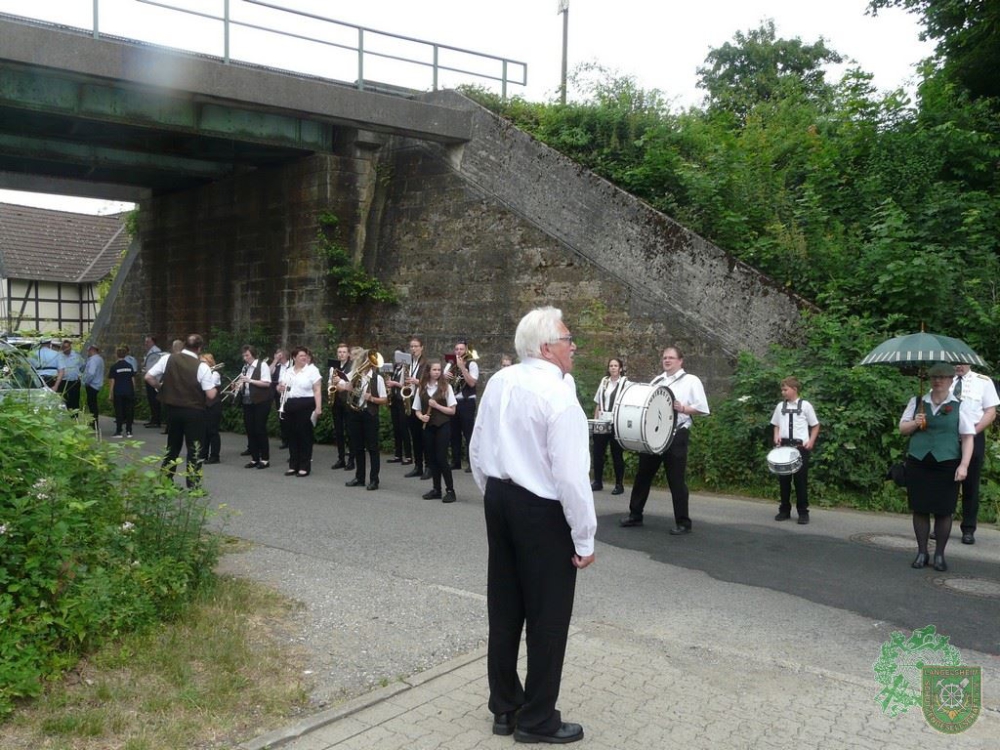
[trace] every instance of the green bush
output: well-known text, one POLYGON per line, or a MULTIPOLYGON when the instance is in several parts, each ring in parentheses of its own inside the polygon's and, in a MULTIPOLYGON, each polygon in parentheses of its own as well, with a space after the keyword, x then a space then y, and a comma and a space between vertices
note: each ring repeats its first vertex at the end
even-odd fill
POLYGON ((45 682, 76 663, 79 657, 103 641, 175 616, 184 608, 195 590, 211 577, 218 553, 215 538, 207 533, 208 504, 203 492, 180 490, 160 474, 157 458, 140 460, 129 445, 96 442, 92 431, 64 413, 5 402, 0 405, 0 716, 9 713, 16 699, 37 695, 45 682))

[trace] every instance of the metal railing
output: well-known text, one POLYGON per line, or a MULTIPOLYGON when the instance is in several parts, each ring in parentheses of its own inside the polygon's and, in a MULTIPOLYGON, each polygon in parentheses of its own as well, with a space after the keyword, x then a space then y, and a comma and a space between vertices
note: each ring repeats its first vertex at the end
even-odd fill
MULTIPOLYGON (((442 71, 500 83, 503 98, 507 97, 509 85, 527 86, 527 64, 516 60, 369 28, 302 11, 287 8, 262 0, 222 0, 223 8, 221 15, 181 7, 162 0, 135 0, 135 2, 222 23, 223 37, 223 61, 227 64, 234 61, 231 55, 232 29, 239 28, 267 33, 355 53, 357 57, 357 77, 354 84, 360 91, 366 88, 365 74, 366 60, 374 58, 430 69, 432 90, 438 90, 442 71), (299 17, 309 22, 322 22, 328 28, 346 29, 356 34, 356 43, 348 44, 306 34, 278 29, 234 18, 232 12, 234 5, 257 6, 291 16, 299 17), (430 59, 424 60, 389 51, 379 51, 371 48, 373 39, 428 48, 430 59), (498 69, 494 72, 485 72, 459 67, 459 63, 445 64, 442 60, 442 53, 484 61, 498 69)), ((93 38, 100 39, 100 0, 93 0, 93 38)), ((256 64, 254 60, 238 60, 237 62, 256 64)))

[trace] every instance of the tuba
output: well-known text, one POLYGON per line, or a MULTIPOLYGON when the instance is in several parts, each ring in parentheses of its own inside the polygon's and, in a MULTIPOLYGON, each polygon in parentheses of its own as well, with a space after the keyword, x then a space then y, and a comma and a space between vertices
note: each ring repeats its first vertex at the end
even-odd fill
MULTIPOLYGON (((457 393, 466 387, 464 377, 460 370, 456 376, 453 386, 453 390, 457 393)), ((467 349, 466 353, 463 356, 463 363, 468 364, 479 359, 479 356, 475 349, 467 349)))
POLYGON ((382 355, 371 348, 365 352, 355 364, 350 374, 350 381, 352 385, 352 390, 347 403, 350 409, 354 411, 362 411, 365 407, 365 400, 364 395, 370 384, 373 373, 377 373, 382 367, 384 363, 382 355))

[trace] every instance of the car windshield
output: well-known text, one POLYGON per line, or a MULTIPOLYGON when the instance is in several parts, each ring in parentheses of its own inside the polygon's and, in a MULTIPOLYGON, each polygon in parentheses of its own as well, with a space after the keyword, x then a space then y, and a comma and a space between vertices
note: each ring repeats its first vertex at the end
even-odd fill
POLYGON ((0 390, 33 389, 45 387, 43 383, 24 355, 15 348, 5 342, 0 341, 0 390))

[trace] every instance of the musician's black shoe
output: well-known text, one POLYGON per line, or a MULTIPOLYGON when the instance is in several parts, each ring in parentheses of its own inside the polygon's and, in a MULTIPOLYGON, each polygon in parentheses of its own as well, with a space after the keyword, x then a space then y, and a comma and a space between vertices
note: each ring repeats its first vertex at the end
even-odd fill
POLYGON ((284 476, 294 476, 298 473, 296 469, 289 469, 284 472, 284 476))
POLYGON ((457 501, 457 498, 454 490, 447 490, 444 495, 442 499, 442 503, 453 503, 457 501))
POLYGON ((366 490, 370 491, 374 491, 379 489, 379 484, 376 480, 366 485, 366 490))
POLYGON ((910 567, 917 569, 925 567, 928 565, 928 553, 918 553, 918 554, 912 563, 910 567))
POLYGON ((422 495, 422 499, 442 499, 442 494, 440 490, 432 489, 422 495))
POLYGON ((809 522, 809 512, 798 513, 797 523, 800 525, 807 525, 809 522))
POLYGON ((361 480, 355 477, 345 483, 345 487, 354 487, 361 486, 365 483, 361 480))
POLYGON ((790 511, 780 511, 774 518, 775 521, 783 521, 791 519, 790 511))
POLYGON ((247 449, 242 452, 239 455, 243 457, 252 455, 250 450, 248 449, 247 449))
POLYGON ((351 459, 344 468, 345 471, 351 471, 355 470, 355 462, 351 459))
POLYGON ((269 468, 270 464, 269 461, 260 461, 257 465, 256 469, 265 469, 269 468))
POLYGON ((515 732, 516 711, 511 711, 505 713, 495 714, 492 728, 493 734, 503 736, 509 736, 515 732))
POLYGON ((962 534, 961 543, 969 545, 975 544, 974 532, 970 530, 971 531, 966 531, 962 534))
POLYGON ((255 461, 251 461, 244 466, 244 468, 249 469, 255 469, 259 467, 259 463, 255 461))
POLYGON ((669 535, 675 535, 677 536, 690 534, 692 531, 691 527, 687 526, 676 526, 668 530, 669 535))
POLYGON ((423 469, 418 467, 413 469, 404 475, 405 478, 409 478, 418 477, 422 476, 423 473, 423 469))
POLYGON ((425 469, 425 470, 421 476, 421 480, 428 480, 432 478, 432 474, 430 470, 431 469, 425 469))
POLYGON ((401 465, 405 466, 407 465, 411 465, 414 463, 413 462, 412 458, 405 458, 401 461, 401 465))
POLYGON ((611 492, 611 495, 620 495, 624 493, 624 488, 622 484, 616 484, 611 492))
POLYGON ((345 460, 341 459, 331 466, 331 470, 337 470, 344 469, 346 464, 345 465, 345 460))
POLYGON ((565 744, 575 742, 583 739, 584 733, 582 726, 574 723, 563 723, 554 733, 543 734, 530 732, 517 728, 514 732, 514 738, 516 742, 527 743, 538 743, 565 744))
POLYGON ((946 563, 942 554, 935 554, 933 558, 933 569, 939 572, 943 572, 947 571, 948 567, 946 563))
POLYGON ((471 466, 464 468, 464 473, 472 473, 472 471, 471 466))
POLYGON ((603 491, 603 486, 602 482, 594 480, 591 484, 591 491, 603 491))
POLYGON ((620 520, 619 525, 626 528, 633 527, 639 527, 643 525, 643 520, 641 517, 637 517, 630 515, 625 517, 620 520))
POLYGON ((387 460, 387 463, 402 463, 402 458, 397 456, 387 460))
POLYGON ((219 464, 220 462, 220 458, 216 456, 214 457, 210 457, 206 459, 204 463, 209 464, 219 464))
POLYGON ((159 428, 161 427, 161 423, 157 422, 151 422, 153 421, 145 423, 142 425, 147 428, 159 428))

